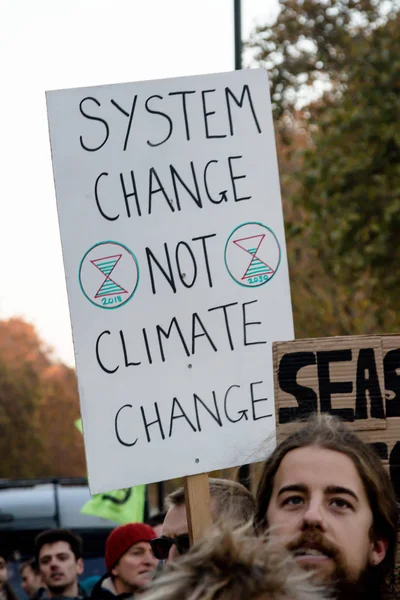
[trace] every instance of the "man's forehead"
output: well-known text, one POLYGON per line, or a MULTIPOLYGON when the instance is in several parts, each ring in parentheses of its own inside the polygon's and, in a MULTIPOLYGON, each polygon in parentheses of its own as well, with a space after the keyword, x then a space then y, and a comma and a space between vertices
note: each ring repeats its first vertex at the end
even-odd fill
POLYGON ((42 546, 39 554, 40 556, 57 554, 60 553, 72 553, 71 547, 68 542, 59 540, 61 541, 56 541, 51 543, 47 543, 42 546))
POLYGON ((351 458, 341 452, 315 446, 308 446, 292 450, 285 455, 281 462, 274 479, 274 490, 283 485, 300 484, 311 487, 316 485, 322 488, 327 488, 331 486, 338 486, 347 487, 360 492, 364 487, 360 476, 351 458))
POLYGON ((188 532, 188 526, 186 508, 184 504, 183 505, 175 506, 171 507, 168 511, 165 518, 162 529, 162 535, 167 536, 174 536, 183 534, 188 532))
POLYGON ((129 551, 133 550, 134 548, 141 549, 146 549, 151 548, 150 543, 147 541, 139 541, 132 545, 129 549, 129 551))

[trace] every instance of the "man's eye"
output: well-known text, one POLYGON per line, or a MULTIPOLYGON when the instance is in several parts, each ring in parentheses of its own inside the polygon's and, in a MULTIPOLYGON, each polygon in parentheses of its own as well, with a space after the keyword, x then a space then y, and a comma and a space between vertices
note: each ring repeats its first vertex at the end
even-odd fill
POLYGON ((338 508, 350 508, 351 510, 352 506, 351 503, 350 503, 342 498, 335 498, 331 500, 331 505, 332 505, 338 508))
POLYGON ((300 496, 289 496, 283 501, 283 505, 294 506, 295 506, 299 505, 303 503, 303 498, 300 496))

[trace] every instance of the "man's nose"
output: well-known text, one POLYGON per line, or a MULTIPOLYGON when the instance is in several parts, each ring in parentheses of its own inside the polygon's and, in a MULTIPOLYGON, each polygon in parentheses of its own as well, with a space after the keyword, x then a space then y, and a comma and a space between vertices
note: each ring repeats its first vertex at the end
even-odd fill
POLYGON ((144 555, 144 559, 145 563, 146 564, 152 567, 156 567, 158 563, 158 559, 154 556, 153 552, 150 550, 144 555))
POLYGON ((175 560, 179 555, 179 553, 177 549, 176 544, 173 544, 170 549, 168 555, 167 562, 175 560))
POLYGON ((318 498, 315 498, 310 500, 303 515, 303 528, 305 529, 311 527, 317 528, 321 530, 325 530, 324 519, 324 513, 322 500, 318 498))

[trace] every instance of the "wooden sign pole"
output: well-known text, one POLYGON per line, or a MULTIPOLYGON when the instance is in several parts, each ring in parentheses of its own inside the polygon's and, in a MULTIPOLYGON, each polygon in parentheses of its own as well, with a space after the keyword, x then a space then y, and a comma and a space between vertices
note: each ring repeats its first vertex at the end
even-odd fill
POLYGON ((207 472, 202 474, 188 476, 184 478, 185 500, 187 515, 189 535, 191 544, 201 538, 206 530, 210 527, 212 523, 210 503, 210 498, 208 476, 207 472))

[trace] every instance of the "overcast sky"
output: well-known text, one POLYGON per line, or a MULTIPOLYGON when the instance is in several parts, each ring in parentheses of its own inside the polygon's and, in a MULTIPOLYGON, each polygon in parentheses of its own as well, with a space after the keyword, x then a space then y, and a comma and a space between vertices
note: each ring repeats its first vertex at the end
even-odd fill
MULTIPOLYGON (((233 0, 0 0, 0 54, 2 58, 0 107, 1 121, 0 137, 1 157, 0 193, 1 201, 0 238, 1 261, 0 319, 18 315, 35 325, 43 341, 54 349, 55 356, 70 365, 74 364, 71 331, 58 225, 46 118, 45 90, 228 71, 234 69, 233 14, 233 0)), ((242 0, 242 37, 246 39, 255 25, 273 19, 277 12, 277 0, 242 0)))

